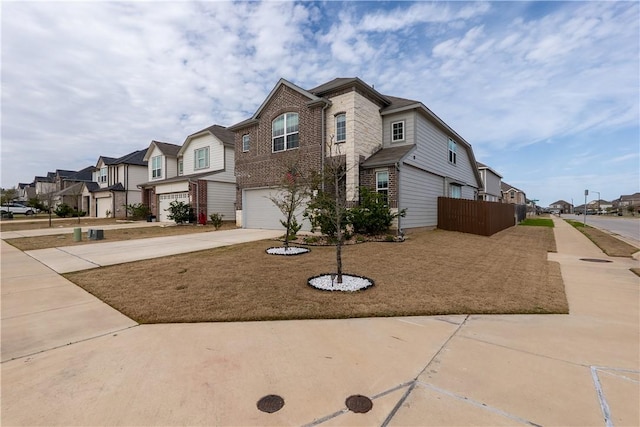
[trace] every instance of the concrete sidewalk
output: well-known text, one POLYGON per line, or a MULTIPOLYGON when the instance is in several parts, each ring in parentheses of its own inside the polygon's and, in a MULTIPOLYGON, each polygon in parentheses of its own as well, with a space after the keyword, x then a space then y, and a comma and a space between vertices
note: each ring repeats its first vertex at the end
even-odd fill
MULTIPOLYGON (((607 257, 565 221, 554 221, 558 252, 548 257, 560 264, 571 311, 570 315, 450 316, 270 322, 144 325, 126 328, 2 363, 2 425, 376 425, 536 425, 639 426, 640 351, 639 280, 628 268, 639 266, 636 260, 607 257), (349 412, 344 400, 353 393, 368 396, 374 401, 372 410, 364 414, 349 412), (257 410, 256 401, 269 393, 284 397, 285 407, 271 415, 257 410), (580 260, 585 258, 612 261, 603 263, 580 260)), ((4 310, 21 316, 29 299, 4 301, 6 249, 24 269, 39 274, 37 261, 2 243, 3 349, 21 332, 7 337, 4 333, 4 310)), ((25 287, 35 286, 25 273, 18 284, 25 287)), ((91 323, 84 319, 77 322, 78 330, 91 323)), ((69 312, 69 322, 77 318, 69 312)))

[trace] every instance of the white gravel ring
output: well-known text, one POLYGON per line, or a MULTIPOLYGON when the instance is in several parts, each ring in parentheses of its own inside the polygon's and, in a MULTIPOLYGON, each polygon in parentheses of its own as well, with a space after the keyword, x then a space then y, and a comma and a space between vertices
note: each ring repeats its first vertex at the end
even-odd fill
POLYGON ((266 252, 273 255, 283 255, 287 256, 298 255, 310 252, 310 249, 306 248, 298 247, 293 247, 291 246, 287 248, 283 247, 272 247, 267 249, 266 252))
POLYGON ((308 283, 309 285, 317 289, 331 291, 353 292, 366 289, 374 285, 373 280, 363 277, 344 274, 342 276, 343 280, 341 284, 337 283, 337 276, 334 274, 325 274, 309 278, 308 283))

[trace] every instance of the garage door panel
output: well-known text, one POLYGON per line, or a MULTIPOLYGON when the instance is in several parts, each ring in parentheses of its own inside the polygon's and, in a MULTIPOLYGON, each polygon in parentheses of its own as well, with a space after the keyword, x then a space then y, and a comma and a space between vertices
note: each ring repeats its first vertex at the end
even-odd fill
MULTIPOLYGON (((254 189, 252 190, 244 190, 243 195, 243 211, 244 219, 243 223, 246 228, 273 229, 284 229, 279 220, 284 220, 284 216, 278 207, 272 202, 271 197, 281 198, 283 195, 282 191, 277 189, 254 189)), ((300 208, 296 213, 296 218, 299 224, 302 224, 302 230, 309 231, 311 228, 309 221, 303 217, 305 205, 300 208)))
POLYGON ((189 192, 179 192, 181 193, 176 193, 160 194, 158 197, 159 201, 159 205, 158 220, 161 222, 167 222, 172 221, 167 217, 171 214, 168 210, 172 201, 176 200, 185 203, 189 203, 189 192))

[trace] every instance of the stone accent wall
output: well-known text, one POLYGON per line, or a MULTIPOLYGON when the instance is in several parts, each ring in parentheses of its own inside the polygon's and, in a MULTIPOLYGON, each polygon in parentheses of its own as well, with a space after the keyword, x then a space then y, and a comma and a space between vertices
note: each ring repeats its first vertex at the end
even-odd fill
POLYGON ((308 107, 309 99, 303 95, 285 85, 281 85, 268 104, 261 110, 258 124, 235 131, 235 164, 237 188, 236 199, 236 209, 242 209, 242 189, 278 186, 284 176, 287 166, 295 163, 302 174, 307 174, 312 171, 317 172, 321 170, 322 105, 308 107), (272 153, 272 121, 280 115, 288 112, 295 112, 299 114, 299 147, 295 149, 272 153), (250 138, 250 149, 246 152, 242 152, 242 136, 247 134, 250 138))

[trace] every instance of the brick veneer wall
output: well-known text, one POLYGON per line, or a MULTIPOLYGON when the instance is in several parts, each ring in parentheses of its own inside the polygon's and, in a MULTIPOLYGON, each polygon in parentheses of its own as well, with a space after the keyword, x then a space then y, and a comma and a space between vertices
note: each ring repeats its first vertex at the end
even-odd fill
POLYGON ((194 211, 197 218, 201 212, 208 216, 207 207, 207 180, 198 180, 196 186, 196 183, 189 183, 189 198, 191 202, 190 204, 194 211), (199 204, 199 210, 197 209, 199 204))
POLYGON ((257 188, 278 185, 282 180, 287 165, 295 162, 299 170, 304 174, 314 171, 318 172, 321 168, 322 128, 322 105, 308 107, 309 99, 286 85, 282 85, 261 112, 258 123, 235 131, 235 166, 237 187, 236 202, 236 209, 242 209, 242 189, 257 188), (299 148, 276 153, 272 153, 272 122, 276 117, 287 112, 295 112, 299 114, 299 148), (242 152, 242 137, 247 134, 250 138, 250 148, 248 152, 242 152))
POLYGON ((388 200, 390 208, 397 208, 398 206, 397 196, 398 192, 397 183, 397 172, 396 168, 391 166, 391 167, 380 168, 362 169, 360 171, 360 185, 369 189, 375 192, 376 190, 376 171, 388 171, 389 175, 389 179, 388 200))
POLYGON ((154 189, 152 188, 143 190, 142 199, 142 203, 150 209, 151 215, 157 216, 158 213, 157 200, 154 189))

